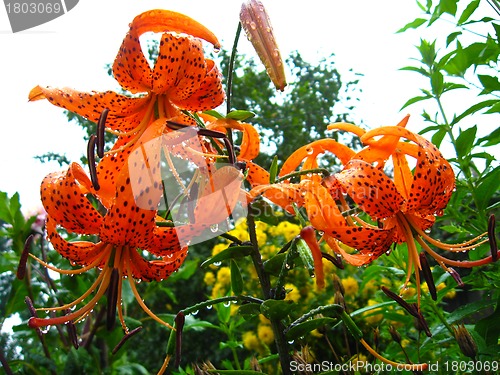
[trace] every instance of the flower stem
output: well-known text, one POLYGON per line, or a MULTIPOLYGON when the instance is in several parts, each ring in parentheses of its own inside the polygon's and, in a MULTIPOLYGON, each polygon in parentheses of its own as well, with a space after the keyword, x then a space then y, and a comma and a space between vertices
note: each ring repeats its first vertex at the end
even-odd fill
MULTIPOLYGON (((259 279, 264 297, 266 300, 272 298, 269 276, 265 271, 258 245, 254 216, 254 211, 251 203, 248 208, 247 222, 250 240, 252 244, 252 248, 251 257, 259 279)), ((275 318, 270 318, 271 325, 274 335, 282 371, 283 375, 291 375, 290 362, 291 360, 287 342, 284 335, 284 328, 280 320, 275 318)))

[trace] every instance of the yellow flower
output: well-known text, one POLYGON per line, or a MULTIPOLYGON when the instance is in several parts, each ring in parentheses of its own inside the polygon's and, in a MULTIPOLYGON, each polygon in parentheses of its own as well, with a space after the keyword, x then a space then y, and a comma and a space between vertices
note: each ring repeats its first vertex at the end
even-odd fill
POLYGON ((286 295, 285 300, 291 300, 295 302, 297 302, 299 301, 301 297, 300 293, 298 289, 294 284, 288 283, 284 285, 286 291, 287 290, 291 290, 286 295))
POLYGON ((259 319, 261 323, 269 325, 271 324, 270 320, 262 314, 259 314, 259 319))
POLYGON ((208 286, 212 286, 215 282, 215 277, 214 273, 209 271, 210 272, 206 272, 204 278, 204 283, 208 286))
POLYGON ((226 249, 228 248, 229 244, 225 243, 218 243, 220 244, 216 244, 212 250, 212 256, 214 256, 226 249))
POLYGON ((282 221, 276 226, 270 229, 269 231, 271 235, 276 236, 283 235, 286 241, 289 241, 298 235, 299 235, 301 229, 298 225, 291 223, 287 221, 282 221))
POLYGON ((238 312, 239 306, 236 304, 232 303, 230 306, 230 316, 234 316, 238 312))
POLYGON ((226 286, 218 282, 217 281, 213 287, 211 297, 213 299, 221 297, 226 295, 227 291, 226 286))
POLYGON ((242 334, 242 341, 245 348, 249 350, 259 351, 260 347, 260 343, 258 338, 256 334, 252 331, 248 331, 242 334))
POLYGON ((272 329, 270 325, 266 324, 260 324, 258 325, 257 334, 258 338, 265 344, 268 345, 272 344, 274 341, 274 334, 272 329))
POLYGON ((219 283, 223 285, 229 285, 231 281, 231 277, 230 268, 228 267, 222 267, 218 270, 217 275, 217 283, 219 283))
POLYGON ((322 338, 323 336, 323 334, 321 333, 316 329, 313 330, 309 333, 314 337, 318 338, 322 338))
MULTIPOLYGON (((445 294, 445 298, 452 299, 456 296, 456 291, 455 289, 451 289, 445 294)), ((446 288, 446 284, 443 282, 436 286, 437 291, 439 291, 445 288, 446 288)))
POLYGON ((359 287, 359 285, 357 281, 354 277, 350 276, 346 278, 341 280, 345 291, 343 296, 354 296, 358 293, 359 287))
MULTIPOLYGON (((408 286, 406 287, 404 287, 401 291, 401 296, 406 299, 413 297, 416 293, 416 289, 414 287, 408 286)), ((426 283, 425 286, 427 287, 426 283)))

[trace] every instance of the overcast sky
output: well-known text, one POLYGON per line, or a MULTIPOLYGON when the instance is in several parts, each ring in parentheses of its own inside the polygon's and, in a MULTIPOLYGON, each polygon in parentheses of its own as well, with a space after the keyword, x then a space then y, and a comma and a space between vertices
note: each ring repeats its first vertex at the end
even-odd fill
MULTIPOLYGON (((0 94, 2 129, 0 153, 0 190, 10 193, 20 192, 24 210, 34 209, 39 203, 39 184, 46 174, 60 168, 57 164, 41 164, 32 157, 48 152, 65 153, 71 160, 78 161, 86 146, 81 138, 82 133, 76 125, 67 122, 62 110, 45 101, 27 102, 28 93, 36 84, 60 87, 66 86, 81 90, 97 90, 118 89, 117 83, 107 75, 104 65, 113 61, 130 22, 138 13, 155 8, 163 8, 185 13, 211 29, 227 49, 231 47, 236 29, 241 2, 237 0, 214 1, 196 0, 159 1, 151 0, 80 0, 79 4, 65 15, 50 22, 20 33, 12 34, 5 9, 0 10, 0 45, 2 49, 0 76, 1 87, 0 94)), ((337 69, 342 73, 350 69, 363 75, 359 86, 363 91, 357 114, 370 127, 395 124, 407 113, 412 113, 409 129, 421 128, 420 107, 398 111, 408 98, 419 94, 419 88, 426 84, 417 74, 397 70, 412 63, 410 59, 417 56, 416 46, 419 42, 420 32, 394 34, 398 29, 420 15, 414 0, 390 0, 378 1, 358 0, 328 1, 263 0, 270 14, 283 57, 297 49, 307 61, 312 61, 335 52, 337 69)), ((253 53, 248 42, 243 36, 239 45, 243 52, 253 53)))

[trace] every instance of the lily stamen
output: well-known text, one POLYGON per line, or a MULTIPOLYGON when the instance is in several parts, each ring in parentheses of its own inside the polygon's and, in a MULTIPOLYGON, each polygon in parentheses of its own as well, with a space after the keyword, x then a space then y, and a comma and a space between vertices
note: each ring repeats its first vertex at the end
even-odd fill
POLYGON ((109 110, 108 108, 105 108, 101 113, 98 120, 97 125, 97 154, 101 159, 104 155, 105 135, 105 125, 109 110))
POLYGON ((88 142, 87 149, 87 156, 91 181, 94 188, 97 191, 101 188, 98 181, 95 156, 96 141, 96 137, 93 133, 90 138, 88 142))

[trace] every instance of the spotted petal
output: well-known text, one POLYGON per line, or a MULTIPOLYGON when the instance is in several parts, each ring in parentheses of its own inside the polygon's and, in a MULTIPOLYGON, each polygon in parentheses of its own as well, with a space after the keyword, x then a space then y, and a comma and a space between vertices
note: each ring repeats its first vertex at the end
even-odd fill
POLYGON ((376 219, 380 219, 392 216, 398 212, 404 200, 397 190, 395 185, 392 180, 387 177, 384 172, 361 160, 351 160, 340 173, 335 174, 336 179, 340 184, 345 192, 367 213, 372 217, 376 219))
POLYGON ((45 177, 41 185, 41 198, 43 206, 49 215, 56 222, 69 231, 81 234, 95 234, 99 233, 99 229, 102 222, 102 217, 98 211, 92 206, 86 195, 93 192, 92 184, 82 168, 77 163, 72 163, 66 172, 60 172, 52 173, 45 177))
POLYGON ((122 87, 133 93, 152 91, 153 87, 152 71, 142 52, 139 37, 146 32, 172 32, 183 33, 209 41, 218 48, 220 45, 215 35, 202 25, 190 18, 182 14, 170 11, 157 9, 145 12, 135 17, 130 26, 130 29, 123 42, 113 65, 113 74, 122 87))
POLYGON ((61 236, 57 231, 56 225, 56 221, 48 215, 46 223, 47 236, 55 250, 61 255, 72 262, 84 266, 89 264, 96 259, 102 250, 102 243, 97 244, 87 241, 68 241, 61 236))
POLYGON ((31 101, 46 99, 52 104, 68 110, 96 123, 104 109, 109 109, 109 113, 106 122, 106 126, 112 129, 124 131, 128 131, 138 125, 146 110, 149 99, 150 100, 149 96, 130 98, 112 91, 100 92, 83 92, 68 88, 59 88, 36 86, 30 91, 28 99, 31 101))
POLYGON ((367 133, 362 137, 362 141, 368 140, 377 135, 394 135, 405 138, 413 142, 418 145, 417 158, 417 164, 413 175, 413 179, 407 201, 404 211, 418 211, 423 215, 440 213, 446 207, 455 186, 455 178, 454 173, 450 165, 437 148, 432 143, 421 136, 401 127, 382 127, 371 131, 367 133))

